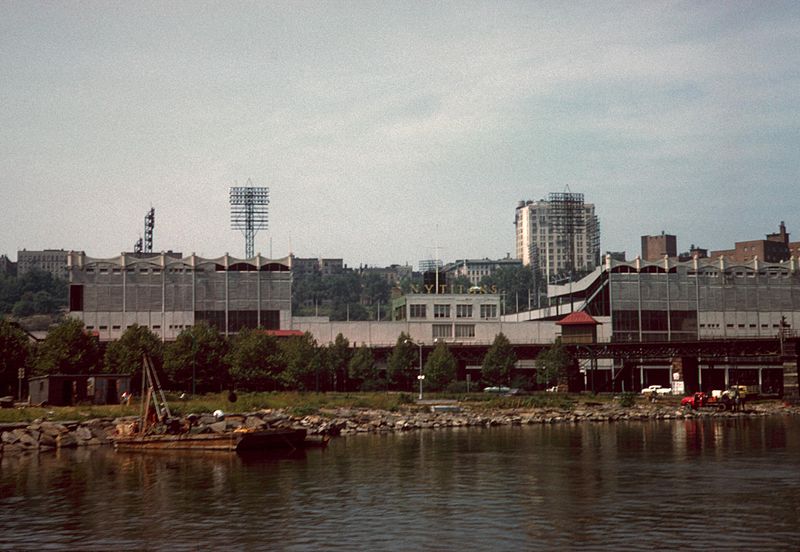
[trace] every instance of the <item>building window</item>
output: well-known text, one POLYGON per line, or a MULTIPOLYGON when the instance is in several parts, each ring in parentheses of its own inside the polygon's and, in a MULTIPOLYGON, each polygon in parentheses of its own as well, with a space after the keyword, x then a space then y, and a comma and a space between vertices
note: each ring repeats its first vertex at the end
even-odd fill
POLYGON ((450 305, 442 304, 434 304, 434 318, 450 318, 450 305))
POLYGON ((475 324, 457 324, 455 327, 455 334, 456 338, 475 338, 475 324))
POLYGON ((480 315, 481 319, 489 319, 497 317, 497 306, 493 304, 489 305, 480 305, 480 315))
POLYGON ((456 314, 457 318, 472 318, 472 305, 456 305, 456 314))
POLYGON ((434 339, 441 338, 448 338, 452 337, 452 326, 449 324, 434 324, 432 327, 432 336, 434 339))
POLYGON ((412 304, 409 306, 410 314, 410 318, 426 318, 426 305, 422 304, 412 304))

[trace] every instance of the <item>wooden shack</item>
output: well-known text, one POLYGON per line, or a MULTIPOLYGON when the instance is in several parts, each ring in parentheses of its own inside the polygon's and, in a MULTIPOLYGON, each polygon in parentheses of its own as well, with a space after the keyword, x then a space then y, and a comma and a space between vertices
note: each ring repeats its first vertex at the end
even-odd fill
POLYGON ((45 404, 55 406, 69 406, 83 403, 99 405, 120 403, 120 396, 124 393, 130 393, 131 375, 113 374, 76 375, 55 374, 45 376, 33 377, 28 380, 30 399, 30 404, 45 404))
POLYGON ((556 323, 562 328, 561 339, 562 344, 592 344, 597 342, 597 328, 598 322, 586 312, 579 311, 571 313, 556 323))

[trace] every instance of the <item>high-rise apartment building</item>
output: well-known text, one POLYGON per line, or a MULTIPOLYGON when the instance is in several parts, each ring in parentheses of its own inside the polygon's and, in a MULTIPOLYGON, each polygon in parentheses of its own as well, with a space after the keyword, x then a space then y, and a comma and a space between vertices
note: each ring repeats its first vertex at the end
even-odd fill
POLYGON ((600 263, 600 228, 594 205, 585 203, 582 193, 550 193, 547 200, 531 201, 520 201, 517 206, 515 217, 516 239, 516 257, 522 261, 523 265, 537 267, 551 282, 554 277, 592 270, 600 263))

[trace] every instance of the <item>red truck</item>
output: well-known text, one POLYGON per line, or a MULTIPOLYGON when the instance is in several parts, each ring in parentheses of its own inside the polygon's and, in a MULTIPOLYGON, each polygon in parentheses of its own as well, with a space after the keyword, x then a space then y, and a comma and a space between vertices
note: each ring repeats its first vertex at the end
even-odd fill
POLYGON ((719 397, 708 396, 705 392, 697 392, 692 395, 685 397, 681 400, 681 406, 688 407, 694 410, 698 410, 704 407, 712 407, 721 410, 730 410, 733 408, 734 402, 727 393, 719 397))

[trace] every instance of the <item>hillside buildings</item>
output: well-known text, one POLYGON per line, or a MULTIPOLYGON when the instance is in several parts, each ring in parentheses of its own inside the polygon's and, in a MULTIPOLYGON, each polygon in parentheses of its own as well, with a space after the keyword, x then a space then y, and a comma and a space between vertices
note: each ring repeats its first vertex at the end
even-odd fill
POLYGON ((522 260, 508 257, 503 259, 493 260, 487 258, 481 259, 467 259, 457 260, 453 263, 449 264, 444 267, 444 271, 449 278, 467 277, 472 285, 478 285, 483 278, 491 275, 501 268, 514 267, 518 267, 523 264, 522 260))
POLYGON ((516 246, 516 257, 521 260, 523 265, 538 268, 551 282, 559 276, 568 277, 577 272, 585 272, 594 269, 600 262, 600 234, 599 221, 593 204, 584 203, 583 194, 571 193, 550 193, 547 200, 531 201, 519 201, 515 214, 516 246))
POLYGON ((17 270, 16 263, 10 260, 7 255, 0 255, 0 274, 11 276, 16 276, 17 270))
POLYGON ((48 272, 57 278, 64 280, 68 280, 67 265, 67 260, 68 252, 62 249, 30 250, 23 249, 17 252, 17 274, 21 276, 34 270, 48 272))

